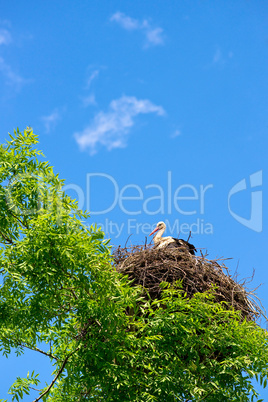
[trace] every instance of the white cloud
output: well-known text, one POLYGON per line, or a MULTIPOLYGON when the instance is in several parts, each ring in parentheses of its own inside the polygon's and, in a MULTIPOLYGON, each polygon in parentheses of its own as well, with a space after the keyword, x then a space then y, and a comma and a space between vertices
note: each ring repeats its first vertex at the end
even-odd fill
POLYGON ((95 95, 94 94, 90 94, 90 95, 82 97, 82 102, 84 107, 87 107, 91 105, 96 105, 97 103, 95 97, 95 95))
MULTIPOLYGON (((18 91, 26 84, 33 82, 33 80, 31 79, 26 79, 23 77, 17 72, 10 65, 4 58, 0 56, 0 74, 3 78, 4 80, 4 84, 9 86, 14 91, 18 91)), ((12 37, 9 30, 5 28, 0 28, 0 46, 3 45, 9 45, 12 41, 12 37)), ((6 26, 10 26, 10 23, 7 21, 0 21, 1 24, 5 24, 6 26)))
POLYGON ((12 41, 11 36, 8 30, 1 28, 0 31, 0 45, 7 45, 12 41))
POLYGON ((221 50, 218 48, 217 48, 214 54, 213 59, 213 64, 221 63, 223 60, 223 58, 221 50))
POLYGON ((173 139, 179 136, 181 136, 182 132, 181 134, 181 130, 177 129, 171 134, 170 138, 171 137, 173 139))
POLYGON ((161 106, 157 106, 147 99, 139 100, 135 97, 123 96, 121 98, 112 101, 107 112, 100 111, 95 117, 92 123, 81 132, 76 132, 74 135, 77 142, 81 150, 85 150, 88 149, 91 155, 96 154, 98 145, 106 147, 109 151, 116 148, 122 148, 126 146, 127 142, 127 136, 131 128, 134 124, 134 117, 140 114, 156 113, 157 115, 161 116, 165 114, 164 110, 161 106))
POLYGON ((117 23, 124 29, 131 31, 135 30, 140 31, 144 34, 145 38, 145 47, 163 45, 164 41, 163 29, 160 27, 153 27, 147 19, 141 21, 130 17, 121 12, 117 12, 110 17, 110 21, 113 21, 117 23))
POLYGON ((118 12, 114 14, 113 14, 110 20, 113 21, 117 22, 121 27, 127 30, 135 30, 140 28, 140 26, 139 21, 127 16, 124 13, 118 12))
POLYGON ((228 60, 233 58, 233 52, 231 51, 229 51, 227 55, 224 55, 221 49, 219 47, 215 50, 212 61, 212 65, 216 65, 223 66, 228 60))
POLYGON ((92 71, 87 79, 86 86, 86 88, 89 88, 91 85, 93 81, 94 80, 98 77, 99 73, 99 70, 96 70, 92 71))
POLYGON ((5 77, 7 85, 11 85, 14 89, 18 90, 25 84, 31 82, 31 80, 24 79, 24 78, 17 73, 13 71, 13 70, 10 65, 9 66, 1 56, 0 58, 0 73, 5 77))
POLYGON ((159 27, 158 28, 152 29, 151 28, 146 30, 146 44, 147 46, 151 45, 155 45, 155 46, 159 45, 163 45, 164 43, 163 33, 163 29, 159 27))
POLYGON ((60 119, 61 117, 59 112, 56 108, 50 115, 46 116, 44 116, 41 118, 43 122, 45 127, 45 131, 47 134, 51 132, 52 129, 54 129, 57 123, 60 119))

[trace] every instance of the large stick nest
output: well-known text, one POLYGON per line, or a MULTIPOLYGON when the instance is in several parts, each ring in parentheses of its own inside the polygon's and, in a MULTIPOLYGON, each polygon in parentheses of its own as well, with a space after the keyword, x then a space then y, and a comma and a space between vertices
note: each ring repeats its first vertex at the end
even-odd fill
POLYGON ((236 310, 240 311, 243 318, 250 320, 256 320, 260 315, 264 315, 262 310, 256 300, 256 297, 253 291, 247 291, 245 287, 246 281, 239 283, 230 274, 222 259, 218 260, 209 260, 204 256, 198 257, 191 255, 185 248, 169 248, 159 249, 146 246, 134 246, 130 248, 123 248, 119 246, 114 252, 114 258, 117 271, 127 276, 131 281, 132 286, 140 285, 146 289, 152 299, 160 298, 162 289, 160 285, 163 282, 173 283, 181 279, 183 290, 190 299, 195 293, 208 291, 216 285, 215 296, 215 302, 227 302, 226 306, 231 305, 236 310))

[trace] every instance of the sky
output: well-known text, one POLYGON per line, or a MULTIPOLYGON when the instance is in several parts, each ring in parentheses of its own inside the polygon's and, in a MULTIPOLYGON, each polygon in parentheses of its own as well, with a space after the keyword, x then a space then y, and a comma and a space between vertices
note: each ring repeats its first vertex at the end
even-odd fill
MULTIPOLYGON (((191 242, 210 258, 231 258, 225 262, 232 272, 238 271, 238 279, 254 277, 248 285, 250 289, 258 286, 257 295, 268 310, 267 229, 267 175, 268 82, 267 78, 268 56, 268 3, 260 0, 214 1, 159 0, 145 1, 48 0, 44 2, 29 1, 13 3, 1 0, 0 6, 0 140, 3 144, 16 127, 23 131, 29 125, 39 137, 39 146, 54 169, 65 182, 65 191, 78 201, 80 207, 92 212, 88 224, 99 224, 113 246, 150 242, 149 234, 159 220, 167 223, 167 235, 187 239, 191 231, 191 242)), ((11 385, 16 376, 26 376, 27 372, 42 367, 41 379, 50 382, 49 367, 44 358, 27 351, 24 357, 6 359, 1 357, 1 373, 0 398, 7 398, 7 384, 11 385)), ((261 397, 268 401, 268 391, 258 387, 261 397)))

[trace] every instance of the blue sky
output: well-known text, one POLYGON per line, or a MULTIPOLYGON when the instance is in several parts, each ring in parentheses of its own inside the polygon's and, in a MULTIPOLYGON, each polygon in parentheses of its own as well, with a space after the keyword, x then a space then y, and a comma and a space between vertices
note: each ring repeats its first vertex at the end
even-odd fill
MULTIPOLYGON (((267 3, 260 1, 139 1, 60 1, 2 3, 0 18, 0 93, 1 123, 0 138, 2 144, 15 127, 22 129, 31 126, 40 139, 40 147, 61 178, 65 179, 68 193, 78 199, 81 207, 90 209, 92 213, 89 222, 101 224, 114 245, 124 244, 129 235, 131 243, 142 243, 154 224, 162 219, 167 222, 169 234, 187 239, 190 229, 195 247, 208 251, 210 258, 222 257, 233 258, 227 264, 233 273, 238 266, 239 278, 250 277, 254 268, 255 274, 251 288, 263 283, 258 290, 258 295, 268 310, 267 231, 266 191, 267 187, 267 95, 268 91, 267 68, 268 54, 267 3)), ((23 376, 34 368, 34 361, 45 367, 44 359, 38 360, 29 353, 26 358, 3 360, 4 373, 0 375, 10 383, 16 374, 23 376)), ((268 399, 268 391, 261 391, 261 396, 268 399)), ((0 385, 1 398, 7 388, 0 385)))

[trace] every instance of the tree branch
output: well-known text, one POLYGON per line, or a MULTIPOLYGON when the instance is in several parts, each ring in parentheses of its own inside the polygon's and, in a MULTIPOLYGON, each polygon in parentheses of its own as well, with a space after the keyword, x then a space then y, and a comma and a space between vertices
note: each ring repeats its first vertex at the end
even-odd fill
POLYGON ((4 236, 3 232, 0 232, 0 234, 8 244, 13 244, 13 241, 5 235, 4 236))
POLYGON ((199 400, 201 401, 205 400, 209 395, 211 395, 214 390, 212 390, 209 392, 202 398, 199 400))
POLYGON ((37 402, 43 398, 50 390, 53 386, 62 372, 63 372, 64 368, 68 361, 71 356, 78 350, 80 346, 79 346, 67 356, 66 357, 63 362, 58 372, 50 384, 44 392, 36 399, 32 402, 37 402))
POLYGON ((30 228, 26 225, 28 224, 23 223, 21 219, 10 210, 12 209, 8 209, 9 213, 16 219, 17 219, 24 228, 28 229, 30 228))
POLYGON ((29 388, 35 391, 41 392, 40 391, 42 390, 38 389, 37 389, 33 387, 29 386, 29 388))
POLYGON ((39 352, 47 356, 56 360, 57 362, 58 358, 53 355, 42 350, 36 347, 33 348, 24 344, 21 343, 20 345, 23 347, 27 348, 31 350, 39 352))

